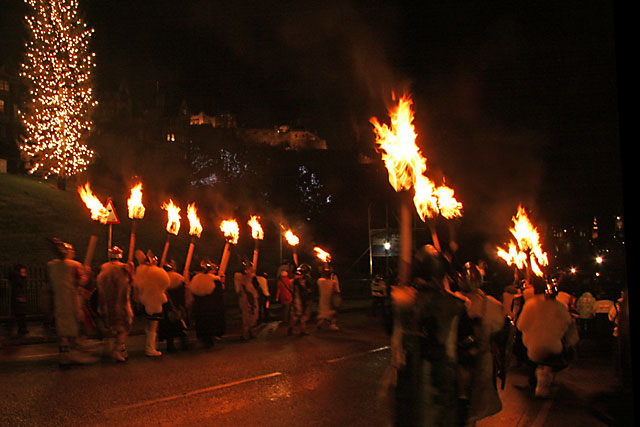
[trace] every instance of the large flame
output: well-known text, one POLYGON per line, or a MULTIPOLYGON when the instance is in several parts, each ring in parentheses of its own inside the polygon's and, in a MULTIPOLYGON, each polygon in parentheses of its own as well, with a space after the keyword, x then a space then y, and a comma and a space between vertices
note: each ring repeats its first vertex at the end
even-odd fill
POLYGON ((127 201, 128 207, 128 214, 129 218, 134 219, 140 219, 144 217, 145 212, 145 208, 142 202, 142 183, 138 183, 137 185, 131 188, 130 196, 127 201))
POLYGON ((540 277, 544 274, 540 268, 549 264, 547 254, 543 251, 539 234, 537 230, 530 221, 523 206, 519 205, 516 216, 513 219, 514 226, 509 230, 515 239, 515 242, 510 242, 508 251, 498 247, 497 252, 498 256, 505 260, 509 266, 514 264, 519 268, 523 268, 528 265, 534 274, 540 277))
POLYGON ((180 227, 180 208, 174 204, 170 198, 169 203, 165 203, 162 205, 162 209, 167 211, 167 222, 166 231, 171 234, 177 235, 179 231, 180 227))
POLYGON ((289 244, 289 245, 293 246, 297 246, 300 242, 299 237, 294 234, 289 228, 288 230, 286 230, 284 234, 285 238, 289 244))
POLYGON ((78 187, 78 192, 82 200, 91 213, 91 218, 98 221, 103 224, 107 224, 109 213, 106 208, 93 193, 88 182, 84 186, 78 187))
POLYGON ((330 262, 331 260, 331 256, 328 252, 317 246, 313 248, 313 249, 316 254, 317 258, 324 262, 330 262))
POLYGON ((220 228, 228 242, 235 245, 239 239, 239 228, 238 224, 234 218, 229 220, 225 220, 221 222, 220 228))
POLYGON ((462 216, 462 203, 455 199, 453 189, 443 184, 435 189, 434 191, 437 197, 438 204, 438 208, 441 214, 444 218, 449 219, 462 216))
POLYGON ((380 153, 388 171, 389 181, 395 191, 414 189, 414 202, 417 211, 423 221, 438 214, 448 219, 462 215, 462 204, 453 197, 453 190, 445 186, 438 187, 424 174, 427 170, 427 160, 422 154, 415 142, 417 137, 414 124, 413 101, 406 95, 399 99, 397 107, 389 111, 391 126, 381 123, 374 117, 369 120, 373 126, 376 137, 377 148, 380 153))
POLYGON ((190 226, 189 235, 200 237, 203 230, 199 217, 197 215, 197 210, 195 206, 195 202, 188 205, 187 212, 187 217, 189 221, 190 226))
POLYGON ((261 225, 259 221, 260 217, 256 215, 253 215, 248 222, 250 226, 252 231, 252 235, 253 239, 260 240, 264 239, 264 233, 261 225))

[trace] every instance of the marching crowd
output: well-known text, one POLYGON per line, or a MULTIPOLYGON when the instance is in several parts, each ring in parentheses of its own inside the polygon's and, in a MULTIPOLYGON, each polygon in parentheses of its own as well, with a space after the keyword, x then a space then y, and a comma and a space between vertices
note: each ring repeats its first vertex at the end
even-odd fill
MULTIPOLYGON (((391 362, 385 378, 386 389, 393 403, 396 425, 473 426, 478 421, 502 411, 502 404, 498 390, 498 378, 503 388, 512 361, 529 370, 529 384, 536 398, 550 398, 556 373, 566 368, 574 360, 576 347, 580 339, 577 318, 584 302, 559 289, 556 278, 529 276, 521 279, 516 271, 514 283, 507 286, 501 300, 483 291, 486 273, 483 265, 455 260, 455 254, 445 253, 428 244, 418 251, 413 261, 410 285, 393 287, 391 291, 394 310, 391 343, 391 362)), ((601 310, 611 310, 605 317, 616 325, 614 332, 619 337, 618 344, 628 343, 628 302, 624 291, 620 300, 613 304, 602 304, 601 310)), ((376 278, 372 287, 374 310, 380 306, 378 299, 385 293, 381 289, 380 278, 376 278)), ((629 347, 619 349, 618 355, 622 361, 629 347)), ((625 364, 628 373, 630 362, 627 357, 625 364)))
MULTIPOLYGON (((104 345, 103 356, 118 362, 124 362, 128 359, 127 341, 135 315, 143 316, 145 321, 145 355, 149 357, 162 356, 157 343, 166 341, 166 352, 176 351, 176 339, 184 350, 189 347, 188 331, 193 330, 201 346, 208 349, 227 332, 225 306, 225 287, 230 285, 215 264, 203 260, 195 273, 184 276, 176 271, 175 261, 159 266, 157 258, 150 252, 135 251, 136 264, 122 262, 123 251, 117 245, 109 249, 109 261, 101 265, 95 276, 90 268, 75 260, 75 251, 71 245, 58 239, 51 239, 55 257, 47 263, 47 291, 43 298, 49 304, 59 342, 59 361, 61 366, 96 362, 99 358, 83 343, 91 330, 100 337, 104 345)), ((336 320, 337 306, 340 302, 339 279, 327 263, 317 279, 312 278, 312 268, 307 264, 283 263, 279 269, 275 301, 282 305, 282 325, 286 326, 288 334, 307 335, 312 312, 312 301, 317 293, 317 327, 338 331, 336 320)), ((242 338, 248 340, 256 336, 258 325, 267 320, 271 299, 267 277, 256 274, 251 261, 243 261, 241 269, 232 275, 232 283, 242 318, 242 338)))
MULTIPOLYGON (((467 426, 502 410, 497 379, 501 379, 503 388, 512 357, 530 368, 530 384, 536 397, 549 397, 555 373, 569 366, 580 337, 589 334, 594 325, 589 320, 605 312, 608 320, 615 323, 614 335, 628 338, 628 303, 625 292, 616 303, 599 304, 588 291, 578 298, 559 290, 555 279, 515 277, 514 283, 505 288, 501 301, 483 290, 485 267, 469 262, 462 264, 429 244, 418 250, 414 258, 409 283, 393 286, 379 274, 371 282, 372 315, 382 312, 391 340, 391 358, 384 382, 395 409, 397 425, 426 425, 467 426)), ((161 267, 151 253, 135 252, 137 266, 122 261, 122 250, 115 246, 109 250, 109 259, 94 277, 90 269, 74 259, 73 246, 53 238, 55 257, 47 265, 52 310, 59 342, 60 366, 97 361, 82 345, 88 321, 98 331, 104 344, 103 356, 119 362, 127 361, 127 341, 135 311, 145 317, 145 356, 162 356, 156 344, 164 340, 168 352, 176 350, 174 340, 180 340, 183 350, 189 347, 187 330, 193 330, 200 344, 209 348, 226 333, 224 287, 229 285, 215 264, 203 261, 195 274, 182 277, 171 262, 161 267)), ((282 306, 282 323, 290 334, 308 334, 314 295, 318 291, 316 327, 337 330, 336 315, 341 293, 337 276, 327 264, 316 279, 309 264, 283 263, 277 272, 277 291, 274 299, 282 306)), ((244 261, 240 271, 233 273, 232 282, 241 314, 243 340, 254 338, 258 324, 267 320, 271 298, 266 277, 256 274, 251 262, 244 261)), ((627 349, 619 349, 621 360, 627 349)))

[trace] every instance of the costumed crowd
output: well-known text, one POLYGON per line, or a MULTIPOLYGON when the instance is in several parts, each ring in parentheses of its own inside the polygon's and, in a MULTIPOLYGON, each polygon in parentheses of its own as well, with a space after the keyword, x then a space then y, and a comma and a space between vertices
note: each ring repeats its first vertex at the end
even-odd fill
MULTIPOLYGON (((549 398, 555 374, 569 365, 581 334, 593 326, 585 319, 595 318, 597 310, 590 294, 577 299, 566 292, 559 292, 556 279, 536 278, 520 279, 516 271, 513 283, 505 287, 501 301, 483 290, 486 277, 485 265, 458 262, 452 254, 441 252, 431 245, 425 245, 414 254, 409 282, 391 285, 382 275, 375 275, 371 288, 373 315, 381 311, 391 340, 390 365, 384 377, 384 388, 394 409, 396 425, 435 426, 472 426, 479 420, 498 413, 503 407, 497 388, 504 383, 512 359, 530 368, 530 384, 536 397, 549 398)), ((200 346, 209 348, 226 334, 225 289, 229 285, 215 264, 203 260, 196 272, 185 277, 177 272, 174 261, 161 266, 151 252, 135 251, 136 265, 122 262, 122 249, 111 247, 108 260, 94 276, 89 268, 75 260, 73 246, 53 238, 55 257, 47 266, 53 313, 58 338, 61 366, 98 361, 84 346, 86 330, 92 327, 99 332, 104 347, 102 356, 119 362, 128 360, 127 341, 135 314, 145 317, 145 356, 161 357, 158 342, 166 342, 166 352, 176 351, 176 339, 183 349, 189 349, 188 331, 194 331, 200 346)), ((276 293, 272 299, 266 277, 257 275, 251 262, 244 261, 240 270, 231 275, 242 321, 242 338, 248 340, 256 336, 258 324, 269 320, 269 304, 273 300, 282 306, 281 323, 289 334, 308 335, 313 309, 317 309, 317 328, 339 330, 336 319, 341 294, 338 278, 328 264, 312 277, 312 268, 307 264, 282 263, 276 274, 276 293)), ((609 320, 616 322, 615 334, 627 334, 625 323, 617 321, 627 315, 625 299, 607 306, 609 320)))
MULTIPOLYGON (((168 352, 177 351, 176 339, 184 350, 189 349, 189 331, 194 331, 198 342, 203 348, 210 348, 227 333, 225 306, 225 289, 228 284, 216 265, 204 259, 193 274, 183 275, 177 272, 175 262, 167 262, 160 268, 157 258, 150 252, 135 251, 136 264, 122 262, 123 252, 117 245, 108 250, 109 258, 94 276, 91 268, 75 260, 75 251, 71 245, 58 239, 51 240, 55 256, 47 265, 48 285, 45 300, 49 300, 59 341, 60 365, 92 363, 99 359, 87 343, 87 335, 96 335, 103 341, 103 357, 124 363, 128 357, 126 342, 136 314, 145 318, 145 355, 149 357, 162 356, 157 344, 164 341, 168 352)), ((317 309, 317 327, 338 330, 336 319, 337 307, 340 301, 340 287, 336 274, 328 264, 322 268, 317 279, 312 277, 312 268, 307 264, 296 265, 284 261, 278 271, 276 301, 282 305, 282 326, 286 327, 287 334, 307 334, 313 310, 317 309)), ((269 320, 271 297, 266 274, 257 275, 251 261, 243 261, 240 270, 231 275, 242 322, 241 336, 246 340, 256 337, 258 326, 269 320)))

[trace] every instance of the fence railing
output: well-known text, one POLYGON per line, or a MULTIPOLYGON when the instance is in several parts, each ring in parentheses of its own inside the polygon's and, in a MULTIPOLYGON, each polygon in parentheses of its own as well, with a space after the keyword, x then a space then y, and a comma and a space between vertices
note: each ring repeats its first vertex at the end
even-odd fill
MULTIPOLYGON (((44 314, 41 309, 40 300, 41 290, 46 284, 47 276, 46 269, 46 265, 27 265, 27 285, 25 291, 27 302, 27 314, 30 316, 40 316, 44 314)), ((0 320, 7 319, 12 317, 11 308, 11 285, 9 280, 13 269, 12 265, 0 265, 0 320)), ((369 295, 370 289, 370 281, 367 279, 348 279, 340 282, 344 296, 361 297, 369 295)), ((234 293, 230 291, 225 293, 225 299, 231 303, 235 301, 235 295, 230 295, 234 293)), ((271 293, 275 298, 275 282, 270 284, 271 293)), ((230 290, 234 287, 228 284, 226 288, 230 290)))
MULTIPOLYGON (((39 296, 42 288, 46 283, 46 265, 27 265, 27 283, 25 291, 25 295, 27 300, 27 311, 28 315, 41 315, 39 296)), ((0 318, 12 317, 11 308, 11 286, 10 279, 13 269, 13 265, 0 265, 0 318)))

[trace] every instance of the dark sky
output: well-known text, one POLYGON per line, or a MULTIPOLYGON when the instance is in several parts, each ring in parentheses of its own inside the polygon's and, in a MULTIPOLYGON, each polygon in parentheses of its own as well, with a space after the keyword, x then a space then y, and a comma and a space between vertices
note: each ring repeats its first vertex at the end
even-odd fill
MULTIPOLYGON (((289 1, 133 0, 129 1, 93 0, 81 2, 89 24, 96 30, 93 45, 97 55, 97 94, 113 90, 125 79, 133 86, 153 87, 156 82, 177 98, 185 98, 193 112, 233 112, 244 125, 298 124, 314 130, 334 148, 352 148, 371 152, 374 144, 369 118, 373 116, 388 122, 386 110, 392 91, 409 91, 414 98, 419 141, 434 177, 445 176, 469 209, 487 209, 486 218, 512 216, 520 202, 567 219, 621 211, 622 204, 613 2, 603 1, 478 2, 474 1, 289 1)), ((6 11, 0 31, 9 32, 0 46, 0 61, 20 50, 21 12, 6 11)), ((4 0, 19 10, 24 8, 19 0, 4 0)))

